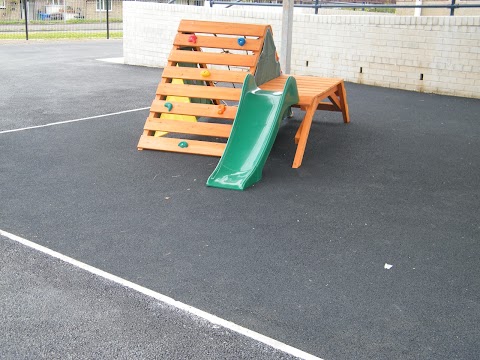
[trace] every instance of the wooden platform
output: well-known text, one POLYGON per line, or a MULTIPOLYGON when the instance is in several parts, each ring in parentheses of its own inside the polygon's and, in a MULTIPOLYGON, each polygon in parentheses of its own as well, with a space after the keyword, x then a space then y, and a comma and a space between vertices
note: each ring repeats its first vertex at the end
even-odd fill
MULTIPOLYGON (((337 111, 342 112, 344 122, 349 124, 349 117, 348 104, 346 100, 346 93, 343 79, 333 78, 326 78, 307 76, 295 76, 299 95, 298 107, 305 111, 305 115, 295 136, 295 141, 297 148, 292 167, 296 168, 300 167, 302 162, 310 129, 314 114, 318 110, 337 111)), ((260 86, 263 90, 282 90, 288 75, 282 75, 260 86)))

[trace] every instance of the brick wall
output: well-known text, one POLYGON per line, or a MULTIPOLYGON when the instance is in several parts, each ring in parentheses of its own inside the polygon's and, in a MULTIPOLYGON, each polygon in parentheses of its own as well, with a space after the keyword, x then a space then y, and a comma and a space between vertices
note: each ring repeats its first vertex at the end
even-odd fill
MULTIPOLYGON (((291 69, 293 74, 313 75, 327 77, 340 77, 352 82, 410 90, 469 97, 480 98, 480 17, 409 17, 373 15, 369 16, 341 15, 323 16, 295 13, 291 69)), ((127 1, 124 5, 124 56, 127 64, 164 67, 179 21, 184 18, 203 20, 271 24, 273 29, 277 50, 281 48, 281 12, 235 9, 210 8, 127 1)))

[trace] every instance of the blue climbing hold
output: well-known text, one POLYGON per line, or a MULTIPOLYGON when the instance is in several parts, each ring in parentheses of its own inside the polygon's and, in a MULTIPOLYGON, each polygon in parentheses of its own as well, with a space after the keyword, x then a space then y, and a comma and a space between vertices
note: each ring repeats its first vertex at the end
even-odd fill
POLYGON ((246 39, 242 37, 241 37, 237 39, 237 43, 241 46, 244 46, 246 42, 246 39))
POLYGON ((167 102, 163 105, 168 109, 169 113, 171 111, 173 106, 170 102, 167 102))

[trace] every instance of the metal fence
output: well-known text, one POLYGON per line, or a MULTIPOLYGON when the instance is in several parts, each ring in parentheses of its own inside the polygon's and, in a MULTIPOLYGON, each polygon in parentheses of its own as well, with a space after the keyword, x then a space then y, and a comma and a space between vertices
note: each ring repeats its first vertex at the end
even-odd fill
MULTIPOLYGON (((315 14, 319 14, 319 10, 325 9, 370 11, 391 13, 399 15, 414 15, 415 9, 425 9, 430 11, 425 11, 421 14, 425 16, 445 15, 456 16, 455 12, 461 9, 466 11, 458 15, 480 15, 480 11, 470 11, 473 9, 480 9, 480 0, 378 0, 349 0, 345 1, 331 0, 294 0, 294 8, 313 9, 315 14)), ((222 5, 226 7, 239 6, 270 6, 274 7, 283 6, 282 1, 270 0, 209 0, 210 7, 222 5)))
POLYGON ((123 36, 122 29, 122 0, 0 0, 0 39, 27 39, 93 38, 119 38, 123 36))
MULTIPOLYGON (((0 0, 0 39, 24 39, 97 38, 121 38, 123 34, 123 0, 0 0)), ((321 12, 337 10, 337 14, 349 11, 381 12, 393 15, 415 15, 436 15, 480 15, 480 0, 351 0, 347 2, 341 2, 333 0, 295 0, 295 7, 309 9, 317 15, 321 12)), ((226 7, 239 6, 282 6, 282 0, 234 0, 230 1, 210 0, 139 0, 149 2, 182 4, 196 6, 222 6, 226 7)))

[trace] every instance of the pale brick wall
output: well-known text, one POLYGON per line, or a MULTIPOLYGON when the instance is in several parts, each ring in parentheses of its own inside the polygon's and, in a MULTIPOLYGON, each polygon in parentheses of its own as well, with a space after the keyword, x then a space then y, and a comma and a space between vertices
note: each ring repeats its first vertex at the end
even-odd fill
MULTIPOLYGON (((352 82, 426 92, 480 98, 480 17, 401 17, 376 15, 366 16, 321 16, 295 13, 291 73, 329 77, 340 77, 352 82)), ((212 8, 139 2, 124 2, 124 50, 125 62, 129 64, 161 67, 165 65, 179 21, 184 18, 191 19, 232 22, 259 23, 272 25, 278 52, 281 46, 281 12, 212 8)))

